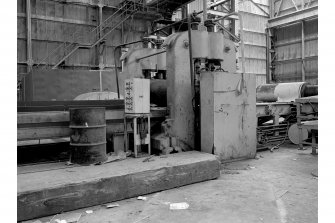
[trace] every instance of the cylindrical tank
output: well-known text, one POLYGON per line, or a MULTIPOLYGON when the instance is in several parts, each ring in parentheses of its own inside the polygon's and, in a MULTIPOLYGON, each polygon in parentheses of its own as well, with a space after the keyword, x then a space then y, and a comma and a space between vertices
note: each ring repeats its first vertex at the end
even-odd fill
POLYGON ((196 30, 192 31, 192 57, 195 58, 208 58, 209 52, 209 45, 208 32, 206 31, 201 31, 196 30))
POLYGON ((306 97, 318 95, 318 85, 306 85, 303 91, 303 93, 302 97, 306 97))
POLYGON ((294 102, 296 98, 301 98, 303 94, 305 87, 308 84, 305 82, 292 82, 288 83, 279 83, 276 87, 274 93, 278 98, 277 101, 280 102, 294 102))
POLYGON ((72 129, 72 133, 70 139, 70 146, 72 147, 71 162, 84 165, 94 164, 99 162, 103 162, 107 160, 106 145, 106 129, 105 108, 101 107, 93 107, 89 108, 70 108, 70 128, 72 129))
POLYGON ((256 89, 256 101, 259 102, 276 102, 277 100, 277 96, 274 95, 274 91, 276 87, 279 84, 262 84, 264 85, 259 85, 256 89))
POLYGON ((305 82, 293 82, 291 83, 285 83, 267 84, 259 85, 256 89, 256 98, 257 102, 278 102, 276 101, 285 102, 293 101, 297 98, 318 95, 318 86, 316 85, 310 85, 305 82))
POLYGON ((224 58, 224 40, 223 35, 224 34, 215 32, 211 32, 209 33, 208 34, 210 51, 208 57, 208 59, 220 59, 224 58))

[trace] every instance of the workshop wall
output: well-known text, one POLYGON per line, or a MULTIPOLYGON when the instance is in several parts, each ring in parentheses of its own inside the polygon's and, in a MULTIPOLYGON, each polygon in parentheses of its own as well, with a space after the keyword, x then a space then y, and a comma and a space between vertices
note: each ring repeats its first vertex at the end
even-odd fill
MULTIPOLYGON (((75 43, 88 44, 92 44, 93 41, 87 33, 99 25, 99 8, 96 2, 91 1, 77 0, 56 1, 52 0, 31 0, 32 46, 32 54, 34 66, 40 63, 54 64, 58 61, 59 57, 55 56, 43 61, 49 55, 58 47, 65 42, 73 42, 75 36, 80 36, 80 38, 75 38, 75 43)), ((104 63, 106 68, 114 67, 114 57, 113 50, 115 46, 124 42, 140 39, 147 31, 148 24, 157 16, 149 15, 147 16, 135 16, 125 22, 123 27, 119 25, 106 39, 106 47, 104 53, 104 63)), ((17 58, 18 74, 27 72, 27 36, 26 13, 26 0, 17 0, 17 58)), ((79 49, 65 61, 66 68, 75 69, 94 69, 98 68, 98 46, 90 49, 79 49)), ((107 0, 103 2, 110 7, 103 7, 103 21, 114 13, 121 0, 107 0)), ((65 54, 60 49, 58 54, 65 54)))
MULTIPOLYGON (((294 82, 302 80, 302 60, 301 48, 302 44, 301 35, 301 24, 300 23, 293 25, 284 27, 276 29, 274 33, 276 42, 275 43, 275 51, 276 55, 275 60, 274 81, 279 82, 294 82)), ((316 19, 311 21, 306 21, 304 25, 305 31, 305 73, 306 81, 312 84, 318 84, 318 20, 316 19)))

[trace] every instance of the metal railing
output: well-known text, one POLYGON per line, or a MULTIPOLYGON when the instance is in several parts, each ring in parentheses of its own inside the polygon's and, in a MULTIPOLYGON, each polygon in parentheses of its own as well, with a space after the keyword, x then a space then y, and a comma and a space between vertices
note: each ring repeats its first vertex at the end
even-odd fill
POLYGON ((139 10, 142 9, 143 0, 138 1, 124 1, 116 11, 106 19, 98 26, 87 32, 82 33, 82 30, 79 29, 72 33, 70 41, 66 41, 61 44, 53 50, 43 59, 35 66, 35 69, 39 68, 41 65, 45 65, 45 67, 49 67, 52 63, 52 61, 57 61, 55 65, 51 66, 53 70, 60 65, 64 61, 80 48, 91 48, 95 46, 105 39, 108 35, 125 21, 139 10), (92 44, 83 43, 86 40, 92 44), (100 37, 100 30, 102 31, 102 35, 100 37))

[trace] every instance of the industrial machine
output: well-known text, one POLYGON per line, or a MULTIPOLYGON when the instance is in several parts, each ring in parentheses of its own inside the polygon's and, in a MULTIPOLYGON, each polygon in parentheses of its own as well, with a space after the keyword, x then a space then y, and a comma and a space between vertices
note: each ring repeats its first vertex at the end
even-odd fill
POLYGON ((164 153, 192 150, 196 150, 216 154, 223 160, 242 158, 253 158, 256 152, 256 94, 255 77, 249 74, 237 73, 236 49, 233 41, 221 32, 214 32, 215 23, 211 20, 205 20, 205 27, 199 26, 200 18, 190 15, 189 31, 178 32, 168 36, 162 45, 159 37, 151 37, 147 39, 150 44, 145 43, 142 48, 130 50, 121 58, 123 62, 123 70, 119 78, 121 82, 130 77, 150 78, 151 103, 161 106, 166 106, 168 111, 168 117, 162 124, 162 132, 152 135, 153 148, 164 153))
POLYGON ((185 150, 192 148, 217 155, 223 160, 242 158, 252 158, 256 152, 256 122, 254 118, 256 114, 255 87, 255 77, 246 74, 236 73, 236 50, 233 41, 225 37, 222 33, 213 32, 213 23, 206 21, 207 30, 197 30, 197 26, 193 26, 193 30, 174 34, 168 37, 164 44, 167 49, 167 90, 168 110, 170 114, 168 135, 177 138, 180 147, 185 150))
POLYGON ((142 43, 142 47, 133 48, 129 49, 126 53, 122 55, 120 59, 122 62, 122 71, 119 76, 118 80, 120 83, 120 92, 124 92, 123 86, 126 79, 133 78, 142 78, 151 79, 150 84, 150 95, 151 103, 160 106, 166 106, 166 54, 164 49, 161 49, 164 39, 163 37, 153 35, 148 37, 143 38, 142 43))
MULTIPOLYGON (((306 82, 293 82, 291 83, 280 83, 259 85, 256 89, 256 95, 257 105, 256 103, 258 121, 257 132, 258 149, 273 147, 277 147, 288 139, 294 144, 298 144, 298 128, 296 123, 297 121, 297 109, 295 101, 297 99, 310 96, 318 95, 318 85, 312 85, 306 82)), ((306 104, 303 111, 313 116, 317 115, 317 111, 315 111, 314 106, 310 104, 306 104)), ((304 139, 308 139, 307 129, 304 135, 304 139)))

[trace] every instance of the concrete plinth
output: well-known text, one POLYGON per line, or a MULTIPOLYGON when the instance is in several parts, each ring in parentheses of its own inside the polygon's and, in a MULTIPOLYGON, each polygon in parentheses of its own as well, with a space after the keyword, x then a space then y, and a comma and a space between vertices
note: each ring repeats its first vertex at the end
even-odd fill
POLYGON ((70 168, 54 169, 40 172, 18 171, 18 192, 17 196, 18 208, 18 221, 26 220, 91 206, 115 201, 151 193, 185 185, 217 178, 220 174, 220 165, 214 155, 192 151, 188 152, 173 154, 164 157, 155 157, 149 162, 143 162, 144 158, 135 159, 131 158, 122 161, 114 162, 98 166, 78 166, 70 168))

